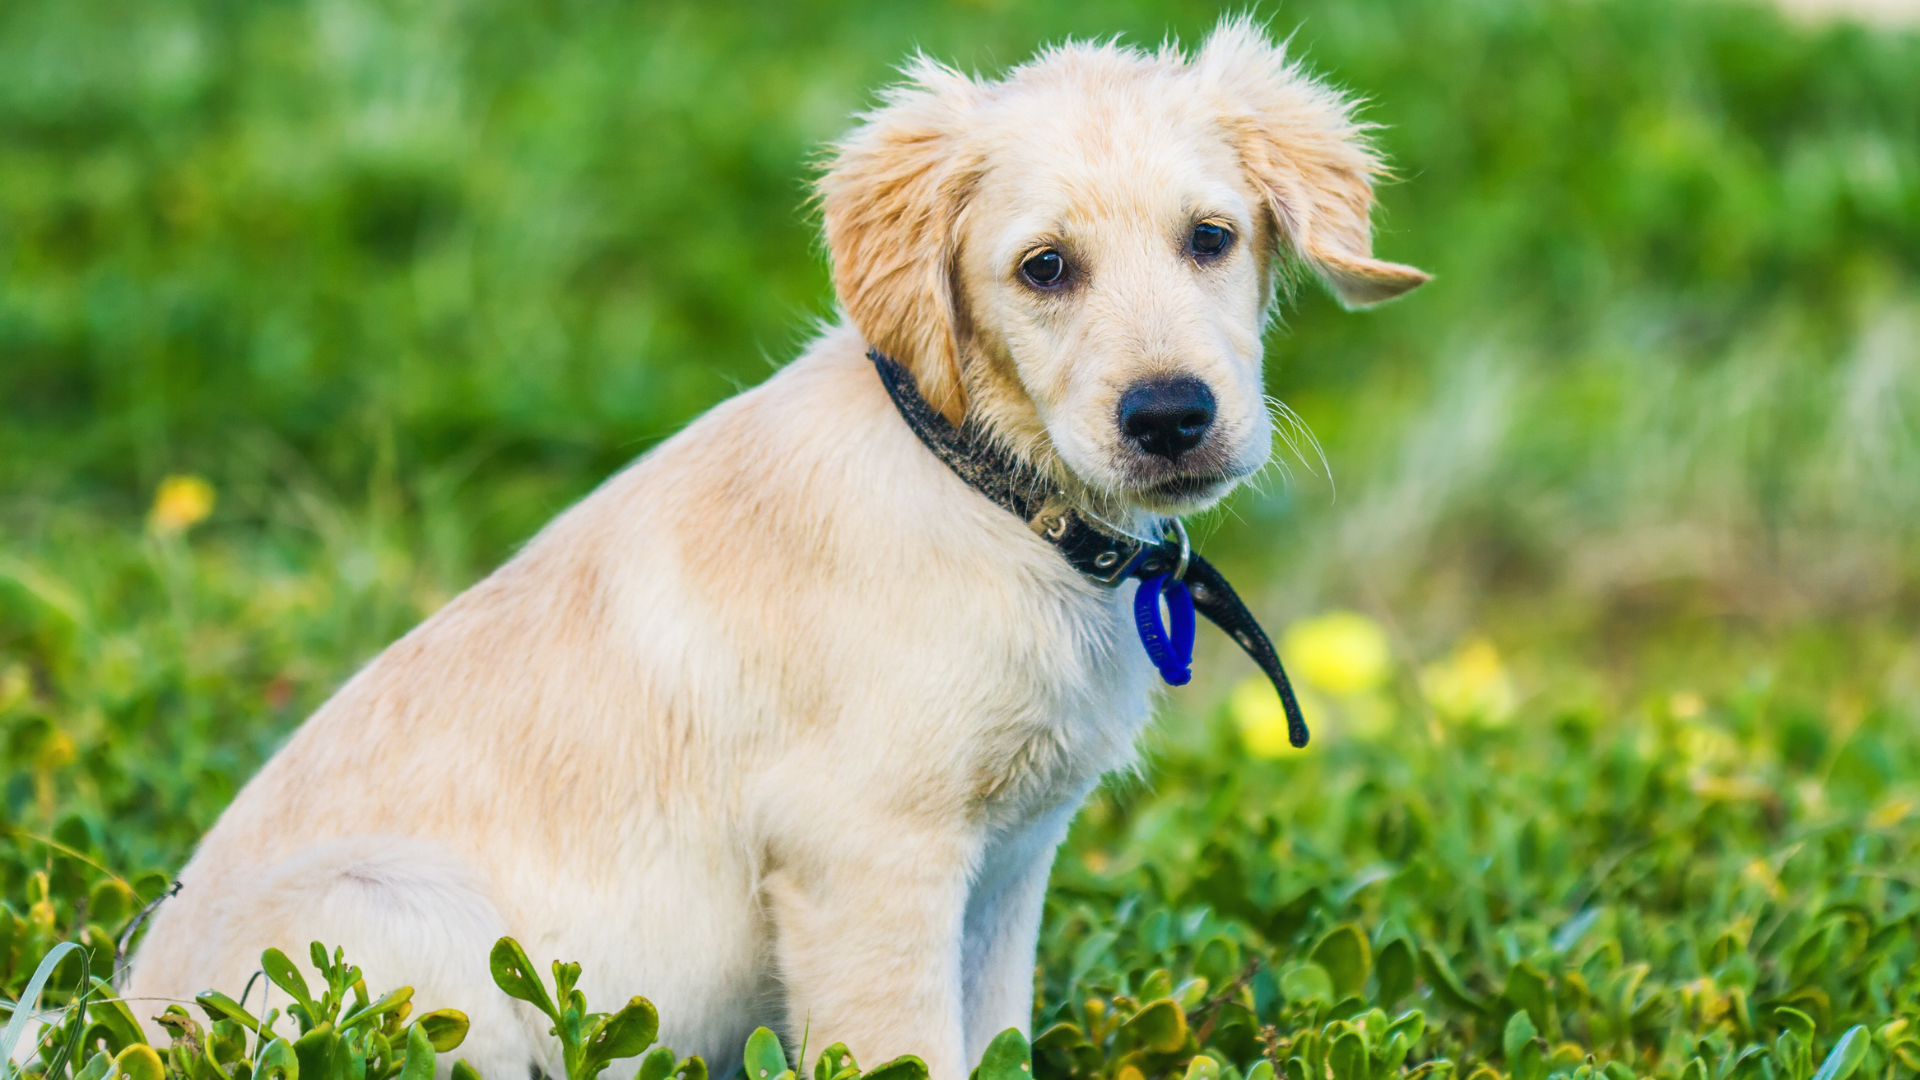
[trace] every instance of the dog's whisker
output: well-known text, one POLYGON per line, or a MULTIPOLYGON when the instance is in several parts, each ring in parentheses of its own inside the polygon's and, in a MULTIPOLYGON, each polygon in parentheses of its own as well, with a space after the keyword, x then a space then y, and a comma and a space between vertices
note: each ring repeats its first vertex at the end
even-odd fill
POLYGON ((1323 447, 1316 435, 1302 417, 1283 401, 1274 398, 1274 404, 1289 428, 1311 448, 1321 467, 1320 474, 1332 484, 1333 480, 1330 463, 1323 447))
POLYGON ((1337 501, 1337 487, 1324 447, 1304 419, 1283 401, 1268 394, 1265 399, 1275 423, 1276 432, 1288 449, 1313 475, 1322 476, 1328 481, 1334 497, 1337 501), (1316 471, 1302 448, 1302 443, 1311 450, 1320 467, 1316 471))

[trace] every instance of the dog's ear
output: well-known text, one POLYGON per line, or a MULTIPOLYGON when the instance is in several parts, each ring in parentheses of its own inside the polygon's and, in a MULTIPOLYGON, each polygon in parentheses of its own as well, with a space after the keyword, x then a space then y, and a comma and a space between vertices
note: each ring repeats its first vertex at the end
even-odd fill
POLYGON ((1244 16, 1225 20, 1207 39, 1192 62, 1194 71, 1220 96, 1224 122, 1254 183, 1267 202, 1279 244, 1323 279, 1348 307, 1361 307, 1396 297, 1428 281, 1430 275, 1416 268, 1373 258, 1370 213, 1374 203, 1372 182, 1385 171, 1381 160, 1365 140, 1367 126, 1353 119, 1354 104, 1286 59, 1284 45, 1273 43, 1257 25, 1244 16))
POLYGON ((978 173, 977 159, 967 146, 968 117, 982 95, 981 85, 952 69, 921 57, 905 68, 906 81, 886 92, 881 107, 863 116, 861 124, 833 147, 818 185, 837 296, 864 339, 914 372, 924 397, 957 424, 966 410, 957 335, 963 314, 955 287, 959 221, 978 173))

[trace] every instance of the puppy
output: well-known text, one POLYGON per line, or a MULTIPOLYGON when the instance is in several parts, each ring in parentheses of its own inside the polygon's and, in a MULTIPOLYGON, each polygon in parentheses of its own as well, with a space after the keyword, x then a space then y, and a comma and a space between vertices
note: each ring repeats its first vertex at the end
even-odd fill
POLYGON ((730 1069, 750 1028, 777 1017, 819 1046, 842 1040, 867 1064, 915 1052, 938 1080, 963 1080, 995 1032, 1030 1024, 1035 950, 1049 865, 1076 808, 1103 774, 1129 764, 1155 680, 1128 613, 1132 589, 1096 582, 929 451, 884 389, 868 350, 901 364, 933 408, 1016 458, 1087 515, 1141 536, 1219 499, 1269 457, 1260 342, 1285 261, 1309 270, 1352 306, 1396 297, 1427 276, 1370 256, 1371 185, 1381 168, 1346 100, 1304 73, 1251 22, 1231 20, 1191 54, 1069 43, 989 83, 922 59, 834 151, 818 187, 844 318, 765 384, 723 403, 556 519, 517 556, 386 650, 328 701, 247 785, 199 847, 136 956, 129 995, 171 997, 245 985, 267 945, 301 958, 310 939, 344 946, 375 986, 415 985, 421 1008, 460 1007, 474 1022, 461 1052, 491 1080, 516 1080, 556 1058, 546 1027, 494 988, 485 963, 494 940, 512 933, 541 967, 554 958, 583 961, 587 997, 604 1006, 644 992, 661 1008, 663 1041, 730 1069))

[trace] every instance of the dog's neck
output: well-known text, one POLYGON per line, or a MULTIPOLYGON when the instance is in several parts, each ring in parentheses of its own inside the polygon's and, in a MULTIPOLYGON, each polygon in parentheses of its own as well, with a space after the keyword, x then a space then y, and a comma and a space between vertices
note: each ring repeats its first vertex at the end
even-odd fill
POLYGON ((898 412, 924 444, 970 486, 1027 524, 1035 534, 1056 548, 1073 568, 1104 585, 1116 585, 1127 577, 1170 573, 1184 563, 1183 546, 1162 523, 1173 519, 1153 520, 1154 536, 1132 532, 1133 520, 1107 518, 1085 500, 1084 486, 1061 482, 1058 472, 1021 454, 974 417, 957 427, 924 399, 910 370, 874 348, 868 355, 898 412))
POLYGON ((976 423, 953 424, 924 398, 911 371, 874 348, 867 354, 899 414, 928 450, 977 491, 1027 524, 1036 536, 1056 549, 1068 565, 1088 578, 1111 588, 1133 578, 1143 583, 1135 598, 1135 619, 1150 656, 1156 651, 1149 639, 1165 633, 1159 629, 1159 596, 1170 581, 1187 597, 1186 658, 1176 662, 1178 673, 1161 670, 1175 684, 1186 682, 1185 664, 1191 660, 1191 615, 1198 611, 1226 631, 1268 675, 1280 697, 1288 722, 1290 743, 1305 747, 1309 732, 1273 643, 1219 571, 1191 549, 1178 519, 1164 519, 1173 527, 1154 540, 1138 536, 1095 516, 1049 473, 1018 456, 976 423))
POLYGON ((1034 402, 1023 389, 1009 356, 973 341, 966 346, 969 357, 963 368, 965 406, 961 426, 969 438, 991 444, 1024 471, 1049 487, 1051 497, 1062 499, 1112 530, 1139 537, 1159 537, 1170 530, 1172 517, 1143 508, 1117 491, 1091 485, 1069 467, 1056 448, 1034 402))

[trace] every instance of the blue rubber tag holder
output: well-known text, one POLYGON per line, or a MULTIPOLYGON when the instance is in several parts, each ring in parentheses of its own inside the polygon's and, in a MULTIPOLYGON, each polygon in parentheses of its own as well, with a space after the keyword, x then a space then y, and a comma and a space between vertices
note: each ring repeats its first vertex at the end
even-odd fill
POLYGON ((1190 680, 1196 629, 1195 608, 1190 590, 1184 582, 1165 574, 1141 580, 1134 601, 1135 622, 1142 643, 1150 659, 1168 684, 1178 686, 1187 684, 1190 680), (1169 617, 1165 625, 1161 622, 1160 602, 1164 595, 1169 617))

